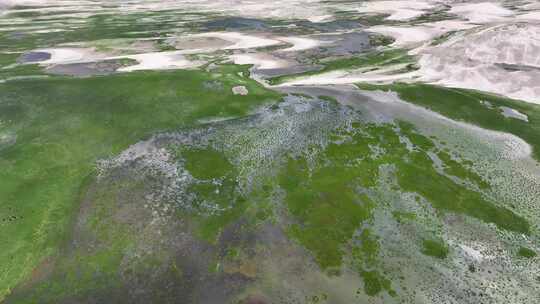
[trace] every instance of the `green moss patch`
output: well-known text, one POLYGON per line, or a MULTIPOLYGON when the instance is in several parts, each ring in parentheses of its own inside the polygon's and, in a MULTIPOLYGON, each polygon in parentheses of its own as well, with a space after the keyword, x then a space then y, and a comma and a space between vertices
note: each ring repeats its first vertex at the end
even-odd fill
POLYGON ((423 246, 422 252, 426 255, 434 257, 441 259, 445 259, 448 255, 449 251, 448 247, 442 241, 438 240, 424 240, 422 244, 423 246))
POLYGON ((233 165, 220 153, 212 149, 189 149, 182 152, 182 154, 186 160, 185 166, 192 176, 198 179, 208 179, 221 178, 233 172, 233 165))
POLYGON ((528 258, 533 258, 537 256, 537 254, 535 251, 525 247, 520 247, 518 251, 518 255, 521 257, 528 258))
POLYGON ((351 171, 341 166, 337 166, 318 168, 311 173, 304 159, 296 159, 290 158, 287 163, 286 167, 280 177, 279 183, 287 192, 285 202, 291 214, 298 221, 290 229, 291 235, 312 252, 320 266, 324 269, 331 267, 340 267, 343 255, 343 245, 349 241, 360 224, 370 217, 370 201, 365 197, 360 196, 355 192, 354 181, 358 176, 351 171))

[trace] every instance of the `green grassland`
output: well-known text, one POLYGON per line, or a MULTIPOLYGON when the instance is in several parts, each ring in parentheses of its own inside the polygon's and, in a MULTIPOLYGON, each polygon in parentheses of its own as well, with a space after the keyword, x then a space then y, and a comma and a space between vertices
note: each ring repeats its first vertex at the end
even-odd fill
MULTIPOLYGON (((23 280, 46 256, 53 256, 59 247, 72 237, 67 228, 84 192, 97 196, 84 222, 91 236, 78 242, 80 249, 58 258, 54 273, 28 290, 22 289, 9 299, 17 304, 35 301, 56 302, 66 297, 105 294, 116 288, 119 294, 128 283, 126 277, 141 276, 163 271, 164 279, 181 282, 181 269, 167 257, 175 254, 174 247, 157 251, 128 265, 120 264, 134 249, 153 243, 122 223, 133 219, 115 216, 125 204, 143 199, 145 191, 161 183, 162 175, 125 177, 88 193, 88 181, 93 181, 94 165, 97 159, 116 155, 130 144, 159 131, 190 129, 198 118, 244 116, 215 125, 211 123, 200 127, 210 130, 229 126, 246 133, 243 148, 260 149, 262 143, 275 142, 283 134, 250 122, 249 109, 267 102, 277 102, 281 97, 236 74, 243 69, 227 66, 219 70, 225 89, 242 82, 249 86, 250 94, 240 98, 224 91, 183 90, 199 86, 213 78, 212 74, 197 72, 140 73, 83 79, 58 79, 10 83, 11 98, 5 104, 12 104, 12 117, 27 124, 14 145, 2 150, 2 161, 13 169, 2 173, 2 197, 10 198, 2 205, 10 207, 18 219, 9 223, 2 232, 9 233, 8 252, 2 255, 4 294, 23 280), (101 245, 89 251, 81 250, 96 237, 101 245), (48 93, 37 100, 28 88, 48 93), (250 130, 259 130, 263 136, 251 136, 250 130), (139 87, 126 84, 143 81, 139 87)), ((192 225, 195 237, 210 249, 225 245, 224 254, 208 257, 206 269, 215 277, 224 276, 223 263, 241 262, 240 252, 253 252, 253 248, 243 248, 234 242, 224 243, 222 232, 241 223, 241 231, 251 231, 263 222, 281 226, 286 235, 309 253, 322 272, 331 277, 340 275, 344 267, 355 270, 358 276, 360 292, 373 297, 384 293, 397 298, 396 283, 386 271, 378 232, 372 228, 375 209, 390 208, 396 223, 416 222, 414 215, 397 211, 380 199, 381 184, 380 167, 391 166, 395 180, 394 191, 411 193, 424 199, 416 201, 435 210, 437 215, 453 214, 472 217, 512 233, 530 234, 529 223, 520 215, 487 198, 485 194, 491 188, 472 168, 470 163, 453 158, 438 149, 433 140, 419 133, 412 124, 400 121, 393 123, 373 123, 362 121, 351 113, 346 119, 333 127, 321 122, 318 128, 332 128, 328 130, 312 130, 320 144, 302 147, 302 138, 273 162, 273 171, 261 172, 265 186, 245 190, 239 187, 247 167, 234 160, 241 156, 234 146, 224 150, 229 136, 213 137, 210 144, 163 144, 176 155, 174 161, 188 172, 192 179, 187 182, 186 193, 180 192, 179 202, 190 202, 190 207, 173 207, 175 218, 192 225), (432 157, 438 157, 444 168, 439 172, 432 157)), ((441 240, 419 239, 416 247, 417 253, 444 259, 451 250, 441 240)), ((316 111, 330 111, 326 115, 333 118, 347 109, 332 100, 297 97, 307 102, 323 104, 309 115, 322 115, 316 111)), ((285 121, 301 123, 303 118, 281 103, 267 109, 287 113, 285 121)), ((164 226, 174 230, 159 236, 167 240, 177 234, 172 221, 164 226)), ((142 202, 126 209, 135 212, 142 202)), ((244 164, 264 165, 248 159, 244 164)), ((7 127, 16 128, 17 122, 7 127)))
MULTIPOLYGON (((433 160, 428 156, 428 152, 437 150, 430 139, 416 132, 410 124, 402 122, 396 125, 355 124, 352 130, 339 130, 333 136, 340 139, 340 143, 334 143, 327 146, 318 159, 315 166, 310 168, 305 158, 288 158, 278 184, 286 191, 285 203, 296 222, 289 229, 291 237, 295 239, 314 254, 316 260, 323 269, 339 269, 342 264, 347 244, 355 244, 353 254, 356 267, 366 284, 363 291, 372 296, 385 289, 390 295, 394 294, 389 282, 378 272, 377 249, 377 241, 366 229, 356 238, 355 233, 362 225, 370 222, 372 209, 378 207, 376 203, 362 192, 377 188, 379 166, 386 164, 394 166, 400 191, 412 192, 422 196, 434 208, 442 214, 448 213, 461 214, 473 217, 487 223, 493 223, 502 229, 525 234, 529 234, 529 223, 508 209, 488 200, 479 192, 452 180, 450 176, 472 183, 483 189, 489 189, 488 185, 464 164, 446 157, 440 159, 444 166, 453 170, 445 170, 445 174, 437 173, 433 160), (414 150, 409 151, 399 137, 407 137, 414 145, 414 150), (371 147, 380 147, 384 153, 377 155, 372 152, 371 147)), ((438 241, 427 240, 423 242, 423 253, 440 258, 446 257, 449 249, 438 241)), ((406 216, 410 221, 415 219, 411 216, 406 216)))
POLYGON ((6 295, 15 284, 29 275, 30 271, 45 257, 53 254, 63 239, 80 194, 84 189, 84 180, 93 176, 96 160, 115 155, 132 144, 158 131, 163 131, 191 125, 201 118, 242 116, 258 105, 279 100, 281 95, 264 89, 253 81, 238 74, 248 74, 243 66, 229 66, 210 73, 190 71, 162 72, 148 72, 79 79, 56 77, 49 79, 12 81, 0 85, 0 132, 16 134, 16 142, 0 149, 0 163, 3 168, 0 173, 0 216, 3 220, 0 239, 5 240, 0 255, 0 297, 6 295), (224 90, 212 91, 204 87, 205 82, 218 79, 224 84, 224 90), (251 94, 245 96, 234 96, 230 88, 239 84, 245 85, 251 94))
POLYGON ((403 84, 399 83, 390 85, 376 85, 362 84, 358 85, 361 89, 378 90, 389 90, 397 92, 402 99, 441 114, 452 119, 473 124, 486 129, 509 133, 518 136, 533 147, 533 156, 536 160, 540 160, 540 106, 473 90, 447 88, 425 84, 403 84), (528 116, 528 121, 502 116, 501 106, 512 108, 528 116), (487 107, 486 101, 492 105, 487 107))
POLYGON ((423 243, 423 250, 422 252, 427 255, 430 256, 442 259, 446 258, 448 254, 448 248, 445 244, 440 241, 436 240, 424 240, 423 243))
POLYGON ((537 254, 534 250, 524 247, 520 247, 518 251, 518 255, 521 257, 528 258, 533 258, 537 256, 537 254))
MULTIPOLYGON (((17 302, 56 302, 69 296, 82 296, 124 287, 121 264, 129 249, 142 244, 135 231, 120 224, 111 214, 111 208, 117 208, 124 192, 138 193, 149 180, 110 185, 101 191, 88 219, 88 228, 107 248, 87 253, 81 248, 67 255, 58 255, 60 248, 70 241, 81 201, 96 178, 96 160, 116 156, 131 145, 159 132, 185 130, 216 118, 249 118, 251 111, 265 104, 275 104, 270 108, 278 112, 282 95, 266 89, 249 78, 248 66, 224 65, 209 71, 142 72, 76 79, 56 76, 40 79, 13 80, 0 84, 0 165, 5 169, 0 172, 0 239, 7 240, 0 255, 0 299, 9 295, 13 288, 21 288, 10 301, 17 302), (31 284, 43 265, 51 259, 55 260, 53 273, 45 281, 31 284), (247 86, 248 96, 233 95, 231 88, 238 85, 247 86), (32 288, 26 295, 25 284, 32 288)), ((398 298, 396 283, 385 271, 379 237, 372 227, 376 208, 389 208, 379 198, 381 167, 391 167, 394 179, 393 191, 413 194, 419 202, 442 216, 449 214, 471 217, 511 233, 531 235, 530 223, 521 215, 490 198, 491 185, 473 169, 474 163, 457 158, 450 151, 438 149, 433 139, 420 134, 411 123, 400 121, 392 123, 371 123, 348 117, 353 123, 319 133, 320 144, 281 155, 273 166, 276 172, 261 173, 265 182, 264 188, 247 192, 239 186, 246 168, 232 160, 239 155, 210 147, 174 147, 176 158, 193 179, 187 188, 191 210, 178 210, 177 216, 193 225, 195 238, 209 246, 219 246, 223 231, 243 220, 246 228, 270 220, 274 225, 281 224, 286 236, 309 253, 322 272, 329 276, 339 276, 344 267, 354 269, 363 285, 358 287, 369 296, 387 295, 398 298), (215 211, 208 212, 208 205, 215 206, 215 211)), ((511 133, 524 139, 533 147, 533 157, 540 160, 540 107, 480 92, 419 84, 363 85, 359 88, 396 91, 402 99, 437 112, 449 118, 474 124, 487 129, 511 133), (503 105, 527 115, 529 122, 502 116, 503 105)), ((344 69, 378 68, 390 65, 412 63, 413 59, 402 50, 384 50, 350 58, 320 61, 321 70, 271 78, 270 84, 279 84, 300 77, 344 69)), ((92 19, 81 34, 87 40, 108 37, 106 33, 121 30, 129 38, 129 32, 142 29, 141 24, 121 29, 105 25, 117 23, 116 17, 104 15, 92 19)), ((418 241, 417 253, 441 259, 447 258, 452 249, 436 236, 418 241)), ((0 78, 45 74, 38 65, 21 65, 0 71, 0 78)), ((143 276, 166 260, 164 256, 154 254, 140 261, 130 271, 143 276)), ((393 219, 400 224, 415 223, 416 213, 392 210, 393 219)), ((244 143, 252 148, 265 145, 273 130, 265 130, 262 137, 252 136, 244 143)), ((321 96, 310 100, 324 103, 330 111, 344 111, 334 98, 321 96)), ((29 36, 16 42, 22 48, 41 46, 44 40, 29 36)), ((208 261, 213 273, 223 275, 222 259, 213 255, 208 261)), ((537 252, 522 246, 517 253, 519 257, 534 258, 537 252)), ((18 55, 0 54, 0 65, 11 65, 18 55)), ((167 265, 167 275, 176 275, 176 264, 167 265)), ((241 250, 231 245, 236 261, 241 250)), ((291 114, 287 123, 299 119, 291 114)), ((229 124, 243 124, 232 119, 229 124)), ((5 36, 0 42, 10 42, 5 36)))
MULTIPOLYGON (((478 229, 480 235, 487 233, 509 249, 519 263, 537 261, 537 248, 520 246, 538 238, 534 217, 497 200, 493 187, 471 161, 460 158, 457 146, 441 149, 437 138, 422 134, 412 121, 371 122, 361 112, 341 104, 334 97, 293 94, 287 96, 268 89, 249 77, 250 66, 209 64, 198 70, 152 71, 74 78, 52 75, 37 64, 16 64, 20 54, 31 49, 56 46, 75 41, 84 41, 98 50, 128 49, 136 39, 154 38, 154 47, 162 51, 175 49, 166 42, 167 35, 201 31, 210 14, 163 10, 159 12, 93 15, 75 27, 66 16, 40 21, 35 18, 54 13, 37 11, 13 13, 7 17, 30 18, 19 27, 44 26, 67 30, 60 32, 6 30, 0 36, 0 244, 0 302, 17 303, 124 302, 139 288, 151 296, 138 301, 198 303, 197 290, 210 281, 227 293, 222 302, 246 303, 235 298, 247 286, 266 287, 277 281, 310 283, 319 296, 303 299, 307 302, 331 302, 332 294, 322 290, 345 274, 361 297, 400 301, 406 274, 400 268, 396 257, 385 250, 399 250, 399 263, 422 262, 429 274, 446 271, 447 263, 460 252, 447 236, 450 219, 478 229), (173 156, 169 159, 151 159, 159 165, 170 165, 185 175, 172 176, 146 168, 135 159, 114 167, 100 168, 99 161, 113 158, 130 147, 157 134, 164 136, 152 144, 173 156), (285 274, 252 266, 275 257, 269 248, 279 248, 298 259, 285 274), (398 230, 404 244, 387 244, 385 237, 398 230), (245 86, 250 94, 233 95, 232 87, 245 86)), ((422 84, 397 83, 388 85, 358 84, 359 89, 395 91, 403 100, 455 120, 520 137, 533 147, 533 157, 540 162, 540 106, 477 91, 422 84), (527 115, 528 121, 503 116, 502 107, 508 107, 527 115)), ((374 34, 369 41, 380 48, 348 58, 309 59, 321 69, 266 79, 273 86, 300 78, 340 70, 371 71, 402 64, 401 72, 415 69, 414 59, 406 50, 384 48, 394 40, 374 34)), ((290 21, 267 20, 270 27, 306 34, 309 29, 289 27, 290 21)), ((452 18, 445 10, 412 19, 412 23, 452 18)), ((372 24, 385 23, 383 15, 367 15, 357 21, 372 24)), ((434 45, 445 41, 453 32, 434 39, 434 45)), ((314 290, 299 290, 297 294, 308 295, 314 290)))

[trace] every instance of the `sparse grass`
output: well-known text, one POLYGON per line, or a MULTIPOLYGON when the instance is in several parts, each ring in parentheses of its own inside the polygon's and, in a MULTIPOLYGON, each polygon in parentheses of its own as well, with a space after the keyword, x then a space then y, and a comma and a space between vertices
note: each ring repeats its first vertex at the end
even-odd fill
POLYGON ((395 291, 391 288, 391 281, 387 279, 378 271, 379 265, 378 256, 380 248, 378 241, 369 229, 364 229, 360 234, 355 241, 357 243, 352 249, 353 262, 364 282, 364 292, 370 296, 374 296, 385 290, 392 296, 396 295, 395 291))
POLYGON ((486 182, 479 175, 472 171, 467 169, 459 162, 453 159, 447 152, 441 150, 437 152, 437 156, 443 163, 443 168, 444 172, 450 175, 458 177, 464 180, 467 180, 477 185, 483 189, 489 189, 490 185, 486 182))
POLYGON ((336 59, 328 61, 320 61, 316 64, 320 64, 324 67, 319 70, 305 72, 294 74, 279 76, 267 79, 271 85, 278 85, 298 78, 315 75, 338 70, 345 70, 356 69, 366 67, 372 67, 377 68, 395 64, 410 63, 414 62, 413 58, 403 50, 399 49, 389 49, 391 50, 375 51, 358 55, 350 58, 336 59))
POLYGON ((337 105, 338 103, 337 99, 334 98, 329 96, 318 96, 318 99, 322 100, 334 105, 337 105))
MULTIPOLYGON (((447 176, 439 174, 435 168, 432 160, 427 153, 434 146, 430 139, 418 133, 410 125, 400 122, 399 126, 401 135, 407 137, 418 149, 409 153, 404 143, 400 142, 398 135, 393 126, 389 125, 378 126, 372 125, 364 129, 369 131, 370 136, 363 138, 361 142, 367 144, 378 145, 387 152, 379 158, 368 162, 377 169, 379 164, 394 164, 397 169, 397 181, 402 191, 418 193, 428 200, 434 208, 444 212, 451 212, 471 216, 487 223, 493 223, 500 228, 520 233, 528 234, 530 230, 530 225, 525 219, 506 208, 492 203, 485 199, 482 193, 477 192, 455 182, 447 176)), ((469 178, 477 175, 461 166, 457 174, 469 178)))
POLYGON ((160 38, 165 34, 178 27, 178 21, 182 20, 182 12, 167 11, 153 12, 148 11, 146 12, 134 12, 123 14, 105 13, 93 15, 85 18, 85 22, 82 24, 78 22, 76 28, 70 21, 80 19, 78 18, 70 18, 63 15, 55 19, 50 15, 46 21, 36 19, 28 16, 27 22, 19 27, 40 25, 51 26, 50 22, 56 20, 55 28, 66 30, 59 34, 55 32, 31 33, 26 33, 23 35, 9 35, 12 33, 17 33, 17 31, 8 31, 0 37, 0 45, 2 49, 11 50, 27 50, 42 47, 49 47, 58 45, 64 43, 71 43, 75 41, 92 41, 108 39, 137 38, 160 38), (154 18, 159 18, 160 22, 155 22, 154 18))
POLYGON ((411 24, 421 24, 431 22, 435 22, 439 21, 455 19, 459 18, 459 17, 453 14, 449 13, 447 8, 445 8, 445 9, 433 11, 431 12, 425 13, 417 17, 410 21, 411 24))
POLYGON ((454 35, 457 32, 455 31, 450 31, 446 33, 435 38, 431 43, 432 47, 433 46, 439 45, 449 40, 453 34, 454 35))
POLYGON ((531 145, 533 149, 533 156, 536 160, 540 160, 540 106, 494 95, 471 90, 448 88, 424 84, 403 84, 384 85, 380 86, 374 85, 359 85, 360 88, 373 90, 377 89, 384 90, 391 90, 397 92, 402 99, 408 102, 413 103, 439 113, 454 120, 467 122, 487 129, 509 133, 517 136, 521 138, 531 145), (504 117, 498 107, 505 106, 516 110, 528 116, 528 122, 510 117, 504 117), (480 102, 487 101, 493 105, 493 108, 487 107, 480 102))
POLYGON ((369 41, 371 46, 387 46, 395 42, 395 39, 389 36, 387 36, 379 34, 370 34, 369 37, 369 41))
POLYGON ((443 211, 467 215, 481 220, 487 223, 494 223, 500 228, 520 233, 529 234, 530 225, 525 219, 517 215, 507 208, 495 205, 485 199, 481 193, 476 192, 456 183, 449 178, 438 173, 434 168, 431 159, 424 152, 414 152, 407 157, 408 161, 398 163, 398 169, 397 176, 399 185, 403 191, 414 192, 420 194, 430 202, 434 208, 443 211))
MULTIPOLYGON (((285 202, 292 216, 298 222, 291 226, 291 236, 312 252, 320 266, 324 269, 340 266, 343 254, 343 246, 351 241, 352 235, 359 225, 370 218, 369 210, 376 205, 368 198, 353 191, 354 187, 367 188, 376 186, 379 166, 385 164, 395 165, 397 181, 402 191, 414 192, 424 197, 433 207, 441 212, 449 212, 471 216, 487 223, 495 223, 499 228, 521 233, 529 234, 529 226, 528 222, 510 210, 492 203, 484 198, 483 194, 458 183, 445 175, 438 172, 427 152, 435 149, 434 143, 428 138, 416 132, 412 125, 399 122, 399 128, 391 124, 354 124, 354 130, 338 130, 333 137, 345 139, 338 144, 329 144, 311 168, 304 158, 290 158, 280 178, 280 185, 286 192, 285 202), (400 141, 400 136, 406 136, 416 147, 414 151, 409 151, 404 143, 400 141), (376 157, 371 150, 371 146, 377 146, 384 152, 376 157)), ((375 254, 378 243, 363 232, 354 255, 359 272, 366 282, 366 293, 376 294, 385 288, 390 293, 391 289, 384 287, 384 278, 371 268, 376 264, 375 254)), ((424 242, 424 253, 443 259, 448 253, 448 249, 439 242, 428 240, 424 242)), ((477 177, 455 160, 447 170, 461 178, 477 177)), ((398 220, 414 220, 414 215, 396 213, 398 220)))
POLYGON ((416 214, 412 212, 394 211, 391 213, 398 223, 409 222, 411 222, 415 220, 416 218, 416 214))

